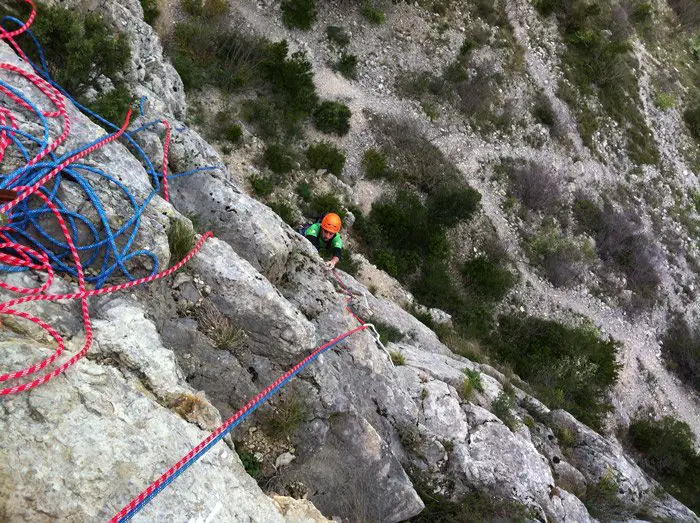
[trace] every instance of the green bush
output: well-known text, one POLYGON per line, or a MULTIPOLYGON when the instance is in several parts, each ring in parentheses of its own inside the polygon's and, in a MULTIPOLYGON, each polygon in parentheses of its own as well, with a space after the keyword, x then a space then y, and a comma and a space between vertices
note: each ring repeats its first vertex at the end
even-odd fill
POLYGON ((666 110, 675 107, 675 99, 672 94, 661 91, 655 95, 654 102, 657 107, 662 110, 666 110))
POLYGON ((350 38, 346 30, 342 27, 329 25, 326 29, 326 34, 329 41, 333 44, 343 47, 347 46, 350 42, 350 38))
POLYGON ((517 418, 513 412, 515 408, 515 400, 513 396, 502 391, 496 399, 492 403, 492 412, 511 430, 515 430, 519 423, 517 418))
POLYGON ((374 324, 376 329, 379 334, 381 342, 386 345, 390 342, 397 342, 403 339, 403 335, 400 330, 392 325, 379 321, 373 321, 372 323, 374 324))
POLYGON ((475 390, 483 393, 484 391, 480 372, 466 368, 462 372, 466 375, 461 390, 458 391, 462 399, 469 400, 475 390))
POLYGON ((632 421, 629 430, 630 441, 635 449, 642 454, 642 466, 660 481, 667 491, 697 513, 700 509, 700 478, 697 473, 700 468, 700 456, 694 446, 694 435, 688 425, 670 416, 666 416, 659 420, 640 419, 632 421))
POLYGON ((299 196, 306 202, 310 202, 313 196, 312 191, 308 183, 304 182, 299 182, 297 186, 297 190, 296 191, 299 196))
POLYGON ((339 198, 334 193, 324 193, 322 194, 314 194, 310 200, 309 205, 312 215, 318 216, 326 212, 332 212, 338 214, 341 218, 341 219, 345 217, 346 211, 339 198))
POLYGON ((376 149, 368 149, 363 156, 362 165, 368 179, 390 178, 390 171, 388 167, 386 157, 381 152, 376 149))
POLYGON ((304 30, 309 30, 315 21, 317 16, 316 11, 316 0, 284 0, 281 6, 284 25, 290 28, 296 28, 304 30))
POLYGON ((182 0, 181 5, 184 11, 188 14, 195 17, 203 17, 210 20, 219 18, 225 15, 229 12, 228 0, 182 0))
POLYGON ((372 0, 365 0, 362 6, 361 10, 362 14, 367 20, 373 24, 378 25, 384 23, 385 19, 384 12, 374 6, 372 0))
POLYGON ((243 118, 254 126, 256 131, 259 136, 267 140, 278 140, 283 136, 291 140, 303 136, 304 132, 300 124, 299 118, 286 118, 285 110, 269 100, 265 98, 259 98, 254 100, 247 100, 243 102, 243 118))
POLYGON ((88 107, 94 112, 110 122, 121 125, 124 120, 133 99, 128 89, 124 85, 120 85, 113 90, 96 98, 88 107))
POLYGON ((240 142, 243 135, 243 131, 240 125, 236 124, 232 124, 224 129, 223 133, 223 137, 227 140, 235 144, 240 142))
POLYGON ((236 443, 235 445, 236 451, 242 463, 247 474, 257 480, 261 475, 261 467, 262 463, 257 459, 253 453, 243 449, 241 443, 236 443))
POLYGON ((508 270, 485 255, 481 255, 465 262, 462 268, 461 275, 470 295, 477 299, 492 302, 498 302, 507 294, 516 282, 517 278, 508 270))
POLYGON ((260 197, 264 197, 268 196, 273 192, 275 184, 274 180, 268 177, 251 176, 250 180, 253 190, 256 195, 260 197))
POLYGON ((342 151, 329 142, 321 142, 309 146, 306 151, 306 156, 308 160, 310 167, 314 169, 325 169, 329 172, 337 176, 341 174, 345 164, 346 158, 342 151))
POLYGON ((688 127, 691 134, 696 140, 700 141, 700 102, 684 110, 683 117, 685 122, 688 127))
MULTIPOLYGON (((55 81, 80 101, 84 101, 83 96, 93 87, 97 87, 97 80, 102 76, 109 78, 117 89, 122 83, 120 74, 126 69, 131 53, 127 37, 113 31, 98 14, 90 13, 85 14, 61 7, 37 4, 37 16, 31 28, 33 32, 42 45, 49 72, 55 81)), ((23 45, 32 60, 39 64, 38 53, 34 45, 23 45)), ((28 36, 25 35, 18 40, 26 44, 28 36)))
POLYGON ((601 478, 597 484, 590 482, 587 486, 585 495, 582 500, 590 514, 597 519, 601 521, 622 521, 629 520, 632 515, 629 507, 618 497, 619 483, 614 474, 612 469, 608 469, 605 475, 601 478))
POLYGON ((342 53, 340 57, 333 65, 333 70, 339 73, 346 78, 351 79, 357 79, 357 68, 358 60, 356 56, 351 54, 342 53))
POLYGON ((286 40, 269 45, 265 58, 260 65, 264 76, 271 87, 276 98, 278 106, 285 108, 288 117, 304 117, 310 115, 318 103, 318 98, 313 81, 313 75, 312 66, 303 52, 297 51, 287 58, 288 46, 286 40))
POLYGON ((322 132, 329 134, 334 133, 340 136, 347 134, 350 128, 350 123, 351 111, 347 106, 339 102, 329 101, 325 101, 320 104, 313 114, 313 119, 315 127, 322 132))
POLYGON ((450 227, 461 221, 467 221, 479 208, 481 197, 480 193, 468 187, 449 185, 444 185, 439 187, 428 196, 426 204, 428 214, 433 225, 440 227, 450 227))
POLYGON ((296 213, 293 206, 289 203, 284 201, 275 201, 268 204, 268 205, 284 222, 294 228, 297 224, 296 213))
POLYGON ((155 21, 160 13, 157 3, 157 0, 139 0, 144 14, 144 21, 148 24, 152 26, 155 21))
POLYGON ((596 331, 590 328, 571 328, 556 322, 531 317, 511 316, 499 316, 498 329, 491 338, 491 342, 502 359, 512 365, 516 373, 533 387, 543 402, 554 408, 564 408, 583 422, 598 429, 603 415, 611 408, 607 401, 607 393, 617 380, 619 369, 616 357, 619 344, 611 339, 601 340, 596 331))
POLYGON ((445 495, 443 488, 434 488, 428 483, 427 478, 416 471, 412 471, 411 476, 416 491, 425 504, 424 510, 418 515, 408 521, 412 523, 436 523, 493 522, 525 523, 537 519, 536 515, 524 505, 506 498, 497 497, 480 490, 467 493, 457 501, 445 495))
POLYGON ((343 248, 341 257, 339 261, 336 265, 336 268, 345 272, 353 276, 357 275, 359 271, 361 266, 360 262, 354 260, 352 256, 352 251, 345 248, 343 248))
POLYGON ((274 174, 284 174, 292 171, 295 165, 295 152, 288 146, 279 143, 275 143, 267 146, 263 156, 264 162, 274 174))

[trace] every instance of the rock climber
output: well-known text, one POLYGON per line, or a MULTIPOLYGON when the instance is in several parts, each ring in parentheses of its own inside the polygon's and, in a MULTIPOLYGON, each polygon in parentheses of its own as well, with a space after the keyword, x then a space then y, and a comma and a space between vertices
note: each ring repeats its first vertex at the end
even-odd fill
POLYGON ((319 251, 322 249, 330 251, 332 257, 325 265, 330 269, 334 269, 341 257, 343 244, 342 239, 339 233, 342 226, 341 218, 336 213, 326 213, 317 222, 312 224, 304 230, 304 235, 319 251))

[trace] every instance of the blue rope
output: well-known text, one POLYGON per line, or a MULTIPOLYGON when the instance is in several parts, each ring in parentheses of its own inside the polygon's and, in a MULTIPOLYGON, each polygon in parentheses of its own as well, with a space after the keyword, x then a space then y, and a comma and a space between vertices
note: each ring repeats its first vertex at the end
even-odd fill
MULTIPOLYGON (((98 168, 77 162, 65 168, 41 191, 59 211, 65 220, 83 266, 86 270, 86 280, 100 289, 116 272, 130 281, 135 279, 126 265, 137 257, 150 259, 150 276, 158 272, 158 259, 150 250, 131 250, 140 229, 142 216, 151 200, 160 192, 162 173, 156 171, 150 159, 133 138, 140 132, 162 123, 157 119, 122 135, 144 167, 151 181, 152 189, 140 203, 123 183, 98 168), (95 189, 105 182, 117 188, 116 192, 132 213, 118 227, 108 218, 104 206, 95 189), (60 197, 69 189, 82 191, 88 203, 82 212, 75 212, 66 207, 60 197), (63 181, 72 181, 69 188, 63 181)), ((6 173, 0 172, 0 188, 10 189, 22 186, 31 186, 67 158, 85 150, 105 138, 102 137, 59 156, 52 152, 39 163, 31 166, 26 165, 38 152, 48 147, 50 140, 49 122, 40 109, 22 92, 1 80, 0 85, 27 104, 31 113, 38 118, 41 131, 38 135, 0 125, 0 131, 5 131, 11 142, 6 151, 6 158, 14 151, 24 160, 24 165, 6 173)), ((53 215, 48 205, 43 202, 39 207, 33 199, 31 206, 26 199, 7 213, 10 220, 5 233, 10 241, 23 243, 40 252, 45 252, 54 270, 77 276, 68 244, 58 231, 49 229, 53 215)), ((35 47, 39 58, 39 65, 29 60, 34 71, 71 101, 80 111, 114 132, 118 131, 119 127, 80 104, 52 79, 40 43, 30 29, 26 33, 35 47)), ((175 178, 220 168, 215 167, 203 167, 169 176, 175 178)), ((25 22, 6 15, 0 21, 4 29, 8 23, 21 27, 25 22)), ((23 267, 12 267, 0 265, 0 272, 21 272, 29 269, 23 267)), ((139 100, 139 112, 144 115, 146 96, 139 100)))
POLYGON ((280 389, 286 385, 291 380, 300 372, 313 362, 322 354, 342 341, 351 334, 347 333, 337 340, 320 351, 312 357, 304 364, 261 398, 249 409, 223 431, 208 444, 192 457, 152 492, 123 517, 119 521, 119 523, 128 521, 157 495, 181 474, 207 452, 217 443, 232 431, 238 425, 263 404, 280 389))

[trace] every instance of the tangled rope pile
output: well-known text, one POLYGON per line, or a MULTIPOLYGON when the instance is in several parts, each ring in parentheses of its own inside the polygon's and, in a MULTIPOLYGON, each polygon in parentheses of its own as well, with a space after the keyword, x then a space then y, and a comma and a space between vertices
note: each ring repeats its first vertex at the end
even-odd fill
MULTIPOLYGON (((66 345, 56 329, 39 318, 16 309, 17 305, 31 301, 80 300, 86 342, 81 350, 56 368, 30 381, 0 389, 0 396, 20 392, 37 386, 55 377, 86 354, 92 342, 92 332, 87 302, 87 297, 117 291, 164 277, 178 269, 192 257, 211 234, 203 235, 195 249, 178 264, 159 273, 157 256, 148 250, 133 250, 133 244, 139 231, 142 214, 149 203, 163 188, 163 195, 167 201, 167 158, 171 127, 163 120, 154 121, 127 133, 131 110, 119 128, 78 104, 51 79, 39 43, 29 29, 36 16, 36 9, 32 0, 23 0, 32 10, 26 22, 5 16, 0 25, 0 39, 9 43, 21 59, 32 66, 32 72, 7 62, 0 64, 0 68, 18 79, 12 83, 30 84, 25 93, 6 81, 0 79, 0 190, 17 196, 0 207, 0 215, 6 218, 0 226, 0 270, 6 273, 32 271, 46 273, 46 282, 35 288, 21 288, 0 280, 1 288, 24 296, 0 303, 0 315, 22 318, 38 325, 56 342, 57 348, 49 357, 21 370, 0 374, 0 383, 32 375, 54 363, 64 351, 66 345), (101 170, 78 161, 96 150, 121 138, 126 139, 144 164, 152 181, 153 189, 140 204, 123 183, 101 170), (59 156, 56 151, 69 137, 72 128, 65 99, 72 102, 84 112, 116 131, 59 156), (132 137, 137 133, 159 124, 165 125, 165 135, 162 173, 157 173, 148 157, 132 137), (112 185, 130 207, 132 214, 117 228, 113 228, 95 188, 100 183, 112 185), (59 197, 66 182, 70 182, 72 190, 80 189, 91 206, 90 215, 98 217, 94 223, 85 213, 71 210, 59 197), (78 292, 60 295, 48 293, 57 271, 77 279, 78 292), (28 34, 37 47, 41 66, 34 65, 14 39, 24 33, 28 34), (126 265, 138 255, 151 260, 150 275, 136 279, 126 265), (126 277, 128 283, 104 287, 107 280, 118 272, 126 277), (20 128, 19 121, 33 120, 27 128, 41 128, 40 134, 20 128), (6 172, 2 166, 12 161, 20 164, 6 172), (5 28, 9 22, 20 27, 11 31, 5 28), (58 126, 60 133, 53 138, 51 129, 58 126), (49 232, 57 226, 61 235, 49 232), (90 268, 93 274, 86 277, 85 268, 90 268), (87 283, 94 284, 95 289, 87 290, 87 283), (39 109, 48 104, 49 110, 39 109)), ((205 168, 178 175, 189 175, 205 168)))

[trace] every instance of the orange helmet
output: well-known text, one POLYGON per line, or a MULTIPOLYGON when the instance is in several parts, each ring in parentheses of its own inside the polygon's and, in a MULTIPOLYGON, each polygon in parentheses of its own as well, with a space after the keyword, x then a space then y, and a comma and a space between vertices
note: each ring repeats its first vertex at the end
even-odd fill
POLYGON ((328 232, 337 233, 340 231, 342 224, 341 218, 337 214, 333 213, 327 213, 323 218, 321 224, 321 228, 328 232))

